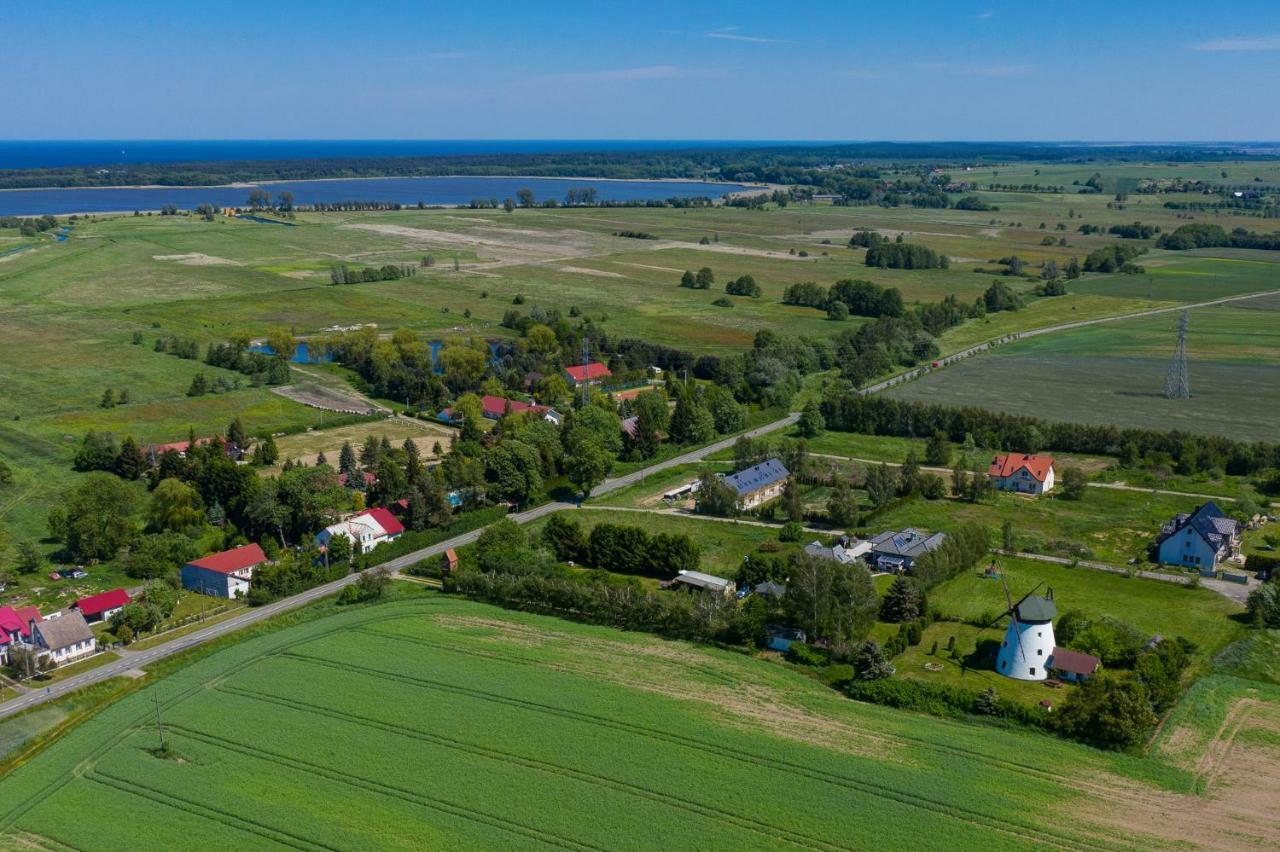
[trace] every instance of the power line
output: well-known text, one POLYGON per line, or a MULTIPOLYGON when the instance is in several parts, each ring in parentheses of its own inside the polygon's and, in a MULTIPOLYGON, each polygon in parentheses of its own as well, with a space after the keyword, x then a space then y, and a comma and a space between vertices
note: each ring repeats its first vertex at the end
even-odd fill
POLYGON ((1178 336, 1173 360, 1166 375, 1164 394, 1167 399, 1185 399, 1191 397, 1188 363, 1186 353, 1186 341, 1189 322, 1189 311, 1183 311, 1179 321, 1178 336))

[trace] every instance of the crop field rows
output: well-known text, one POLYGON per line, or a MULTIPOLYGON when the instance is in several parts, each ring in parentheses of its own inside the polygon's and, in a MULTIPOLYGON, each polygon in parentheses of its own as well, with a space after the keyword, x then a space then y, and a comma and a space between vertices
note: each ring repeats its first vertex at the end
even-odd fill
MULTIPOLYGON (((697 839, 707 848, 912 846, 903 826, 934 819, 954 849, 988 847, 992 830, 1019 847, 1120 848, 1139 843, 1105 827, 1127 809, 1169 806, 1182 797, 1131 779, 1123 761, 1036 735, 908 716, 844 700, 803 677, 747 658, 433 597, 347 612, 231 647, 115 704, 0 783, 7 807, 0 828, 13 844, 23 835, 47 849, 130 842, 134 848, 162 848, 196 832, 212 845, 321 849, 524 846, 569 849, 658 848, 697 839), (62 819, 68 808, 109 809, 120 817, 106 826, 62 819), (1052 816, 1084 799, 1104 820, 1093 826, 1052 816), (152 693, 157 693, 172 755, 157 757, 152 693), (129 826, 151 825, 142 846, 129 826)), ((1184 783, 1175 772, 1162 785, 1184 783)))

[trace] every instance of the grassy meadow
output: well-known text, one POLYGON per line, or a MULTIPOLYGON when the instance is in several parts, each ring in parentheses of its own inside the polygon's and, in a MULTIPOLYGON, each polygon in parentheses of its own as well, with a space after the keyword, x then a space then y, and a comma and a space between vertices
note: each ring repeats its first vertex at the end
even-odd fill
MULTIPOLYGON (((921 819, 954 849, 1082 847, 1163 848, 1230 833, 1241 845, 1264 845, 1275 818, 1247 819, 1194 794, 1195 772, 1154 759, 1106 754, 1040 734, 984 724, 946 721, 850 701, 798 672, 745 655, 501 610, 424 592, 397 601, 333 613, 226 647, 126 695, 0 779, 0 831, 7 846, 173 848, 198 835, 206 845, 264 848, 673 848, 696 836, 707 849, 848 848, 918 849, 921 819), (112 813, 111 820, 66 820, 67 811, 112 813), (162 752, 154 724, 157 700, 169 747, 162 752), (591 801, 591 819, 582 818, 582 801, 591 801)), ((1253 776, 1239 767, 1213 781, 1227 790, 1253 776)))
MULTIPOLYGON (((384 334, 405 326, 434 338, 511 335, 499 323, 518 295, 529 308, 577 309, 616 337, 636 337, 707 355, 740 351, 762 330, 829 337, 862 321, 832 322, 819 310, 780 304, 783 289, 795 282, 865 278, 900 289, 907 303, 934 301, 950 294, 970 302, 996 279, 974 271, 1014 252, 1031 264, 1080 258, 1116 237, 1078 234, 1080 223, 1104 226, 1141 219, 1168 230, 1185 221, 1154 196, 1132 195, 1119 210, 1109 195, 981 192, 1001 209, 991 212, 795 204, 761 210, 612 208, 491 210, 446 209, 302 214, 291 229, 223 217, 102 215, 78 218, 65 242, 0 232, 0 252, 26 244, 32 248, 0 257, 0 359, 8 385, 0 403, 0 458, 14 470, 14 483, 0 490, 0 524, 10 543, 43 538, 46 511, 79 477, 68 469, 75 446, 90 428, 132 434, 141 442, 167 442, 221 431, 238 415, 252 432, 295 431, 325 424, 325 415, 229 372, 152 351, 157 339, 179 334, 207 345, 240 331, 258 337, 277 324, 305 337, 334 324, 375 323, 384 334), (955 261, 947 271, 870 269, 846 242, 854 228, 872 228, 944 251, 955 261), (329 287, 330 264, 418 263, 428 256, 434 261, 411 279, 329 287), (731 297, 732 307, 714 306, 728 279, 751 274, 762 288, 761 299, 731 297), (185 395, 195 373, 242 383, 238 390, 192 398, 185 395), (678 287, 683 270, 711 266, 717 283, 709 292, 678 287), (98 403, 106 389, 129 391, 130 404, 104 409, 98 403), (649 232, 655 241, 614 236, 625 230, 649 232)), ((1193 384, 1198 397, 1176 409, 1158 398, 1170 338, 1161 330, 1176 314, 1140 322, 1147 345, 1138 350, 1119 325, 1071 333, 1112 335, 1113 344, 1085 360, 1035 349, 1048 363, 1011 361, 1030 341, 935 374, 898 392, 1007 408, 1036 407, 1059 416, 1113 418, 1270 437, 1275 417, 1274 313, 1242 302, 1218 310, 1214 326, 1193 316, 1193 384), (1046 380, 1070 392, 1043 395, 1046 380), (1213 352, 1197 350, 1213 336, 1213 352)), ((1213 251, 1189 253, 1153 252, 1143 258, 1148 276, 1085 275, 1060 298, 1029 298, 1026 309, 973 321, 946 332, 939 344, 950 352, 995 336, 1075 320, 1276 288, 1275 261, 1264 252, 1213 251)), ((314 369, 299 381, 347 386, 342 370, 314 369)), ((1251 217, 1197 212, 1196 220, 1261 228, 1251 217)), ((1079 168, 1052 164, 1038 181, 1070 184, 1079 168)), ((1147 165, 1099 166, 1119 182, 1147 165)), ((967 175, 980 185, 1026 171, 1019 164, 1002 176, 967 175)), ((1047 336, 1034 345, 1074 345, 1066 334, 1047 336)), ((1228 163, 1228 173, 1268 167, 1228 163)), ((1153 174, 1167 176, 1174 166, 1150 164, 1153 174)), ((1028 292, 1032 282, 1007 279, 1028 292)))

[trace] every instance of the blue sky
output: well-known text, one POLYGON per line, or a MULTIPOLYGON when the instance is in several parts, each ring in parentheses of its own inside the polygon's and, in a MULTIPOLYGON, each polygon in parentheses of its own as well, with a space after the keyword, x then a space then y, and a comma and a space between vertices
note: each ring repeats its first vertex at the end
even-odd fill
POLYGON ((5 68, 0 138, 487 138, 1264 140, 1280 140, 1280 0, 1208 4, 1201 2, 853 2, 545 2, 232 2, 46 2, 8 5, 0 21, 5 68))

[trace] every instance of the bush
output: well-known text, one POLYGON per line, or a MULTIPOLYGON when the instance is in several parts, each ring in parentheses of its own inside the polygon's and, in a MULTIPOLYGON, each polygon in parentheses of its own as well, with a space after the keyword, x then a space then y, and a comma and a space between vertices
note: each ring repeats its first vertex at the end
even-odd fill
POLYGON ((800 665, 819 666, 825 666, 829 659, 829 652, 825 650, 806 643, 792 642, 786 653, 786 660, 800 665))
POLYGON ((804 528, 801 523, 794 521, 790 521, 783 525, 778 534, 778 540, 782 542, 799 542, 804 536, 804 528))

